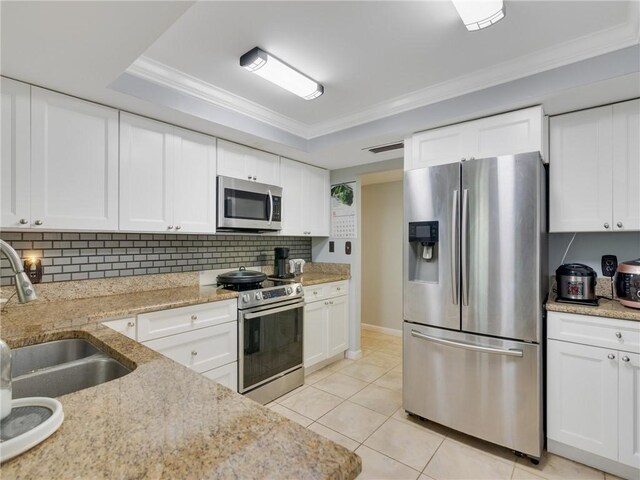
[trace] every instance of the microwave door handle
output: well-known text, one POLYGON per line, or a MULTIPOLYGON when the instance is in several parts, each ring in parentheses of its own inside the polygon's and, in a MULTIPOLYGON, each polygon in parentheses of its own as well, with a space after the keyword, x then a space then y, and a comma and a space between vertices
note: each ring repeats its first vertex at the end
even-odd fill
POLYGON ((268 192, 269 200, 269 206, 270 204, 269 211, 269 217, 268 224, 270 225, 272 224, 273 212, 273 198, 271 190, 269 188, 268 192))

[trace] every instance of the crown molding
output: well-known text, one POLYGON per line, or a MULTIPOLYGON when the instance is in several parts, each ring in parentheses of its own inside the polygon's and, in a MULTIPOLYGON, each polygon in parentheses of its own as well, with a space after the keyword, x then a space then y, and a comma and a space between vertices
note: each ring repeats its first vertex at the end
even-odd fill
POLYGON ((502 63, 379 103, 369 108, 341 117, 310 125, 286 116, 157 61, 142 55, 127 69, 127 73, 195 97, 206 102, 247 116, 305 139, 309 140, 432 104, 567 65, 635 45, 640 44, 640 2, 630 2, 627 23, 599 31, 502 63))
POLYGON ((310 126, 271 110, 256 103, 206 82, 179 70, 143 55, 127 68, 126 73, 195 97, 208 103, 234 111, 306 139, 308 138, 310 126))

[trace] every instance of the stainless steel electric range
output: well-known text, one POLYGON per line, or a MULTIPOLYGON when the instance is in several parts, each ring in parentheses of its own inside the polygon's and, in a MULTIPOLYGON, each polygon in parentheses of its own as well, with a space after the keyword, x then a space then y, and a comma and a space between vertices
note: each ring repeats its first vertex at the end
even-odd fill
POLYGON ((303 355, 303 321, 304 293, 301 283, 263 281, 252 283, 247 282, 231 284, 223 282, 224 288, 232 289, 240 293, 238 300, 239 356, 238 388, 239 392, 260 403, 265 404, 304 384, 303 355))

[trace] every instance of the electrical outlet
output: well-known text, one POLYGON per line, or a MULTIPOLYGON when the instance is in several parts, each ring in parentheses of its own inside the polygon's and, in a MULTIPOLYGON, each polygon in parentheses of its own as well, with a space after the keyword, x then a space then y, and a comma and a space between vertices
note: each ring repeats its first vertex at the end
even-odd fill
POLYGON ((345 254, 347 255, 351 255, 351 243, 350 241, 346 241, 345 244, 345 254))
POLYGON ((603 255, 601 262, 602 270, 602 274, 606 277, 613 277, 615 274, 618 266, 617 257, 614 255, 603 255))
POLYGON ((329 251, 330 253, 334 253, 335 251, 335 242, 333 241, 329 241, 329 251))

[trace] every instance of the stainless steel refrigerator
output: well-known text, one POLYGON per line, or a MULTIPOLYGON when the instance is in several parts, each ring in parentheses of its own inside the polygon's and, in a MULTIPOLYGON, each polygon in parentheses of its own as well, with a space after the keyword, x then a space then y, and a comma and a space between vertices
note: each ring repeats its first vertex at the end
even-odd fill
POLYGON ((543 397, 542 378, 543 304, 547 296, 546 253, 546 172, 538 152, 471 160, 405 172, 404 187, 405 236, 404 261, 404 330, 403 407, 408 412, 536 458, 541 456, 543 444, 543 397))

